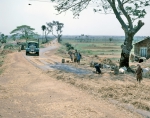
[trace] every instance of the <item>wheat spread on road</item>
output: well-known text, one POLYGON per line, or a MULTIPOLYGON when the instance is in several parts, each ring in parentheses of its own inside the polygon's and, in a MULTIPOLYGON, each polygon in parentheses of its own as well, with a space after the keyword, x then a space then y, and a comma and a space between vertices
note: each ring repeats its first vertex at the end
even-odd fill
POLYGON ((36 67, 26 60, 22 54, 23 53, 16 52, 8 55, 3 66, 6 70, 0 76, 0 118, 38 118, 107 118, 136 118, 141 117, 140 115, 127 111, 120 107, 118 107, 103 100, 95 97, 82 90, 54 78, 42 70, 36 67))

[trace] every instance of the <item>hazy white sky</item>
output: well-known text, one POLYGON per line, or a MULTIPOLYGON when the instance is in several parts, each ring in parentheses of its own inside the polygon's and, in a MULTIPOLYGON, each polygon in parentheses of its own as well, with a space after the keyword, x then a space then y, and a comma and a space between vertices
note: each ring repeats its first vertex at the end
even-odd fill
MULTIPOLYGON (((35 29, 35 31, 41 34, 42 34, 41 26, 46 24, 46 22, 50 22, 54 20, 64 23, 63 34, 64 35, 78 35, 82 34, 91 35, 124 35, 124 33, 117 19, 116 19, 114 14, 105 15, 105 14, 94 13, 92 7, 90 7, 82 12, 81 13, 79 19, 73 19, 73 16, 71 11, 67 12, 60 15, 56 15, 57 11, 55 11, 55 10, 52 3, 50 2, 43 2, 24 0, 0 0, 0 32, 1 32, 8 35, 10 32, 18 26, 23 25, 28 25, 35 29), (33 5, 28 5, 29 3, 33 5)), ((142 28, 136 35, 143 36, 150 36, 150 8, 148 8, 146 18, 142 19, 145 23, 145 24, 142 28)))

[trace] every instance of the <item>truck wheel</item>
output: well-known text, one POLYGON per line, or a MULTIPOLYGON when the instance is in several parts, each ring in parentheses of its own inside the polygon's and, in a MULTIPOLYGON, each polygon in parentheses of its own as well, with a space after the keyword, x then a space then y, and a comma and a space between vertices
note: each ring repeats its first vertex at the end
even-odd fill
POLYGON ((26 56, 27 55, 30 53, 26 52, 26 56))
POLYGON ((38 55, 36 56, 39 56, 39 52, 35 53, 38 55))

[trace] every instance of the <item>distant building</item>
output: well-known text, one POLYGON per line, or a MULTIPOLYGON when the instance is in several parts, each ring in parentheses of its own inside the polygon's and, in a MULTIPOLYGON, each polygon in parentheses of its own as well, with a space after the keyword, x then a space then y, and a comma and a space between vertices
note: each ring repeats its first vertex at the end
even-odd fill
POLYGON ((148 59, 149 57, 150 59, 150 37, 147 37, 142 40, 138 42, 134 43, 134 54, 138 56, 145 57, 148 59))

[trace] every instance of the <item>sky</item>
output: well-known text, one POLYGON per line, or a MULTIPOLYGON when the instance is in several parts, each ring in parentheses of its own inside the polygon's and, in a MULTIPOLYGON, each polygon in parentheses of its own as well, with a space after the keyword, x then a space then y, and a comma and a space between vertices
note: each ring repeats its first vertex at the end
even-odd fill
MULTIPOLYGON (((54 8, 54 4, 50 2, 43 2, 27 0, 0 0, 0 32, 9 35, 11 31, 17 27, 18 26, 24 25, 28 25, 35 29, 35 32, 42 34, 41 26, 46 24, 48 22, 52 22, 53 20, 58 21, 62 23, 64 23, 63 33, 61 34, 66 35, 79 35, 83 34, 88 35, 115 35, 124 36, 124 33, 119 23, 114 14, 110 14, 106 15, 104 14, 94 13, 92 7, 90 7, 81 12, 79 19, 74 19, 71 11, 57 15, 57 11, 54 8), (27 5, 30 4, 32 5, 27 5)), ((147 8, 147 14, 144 19, 141 20, 146 24, 141 28, 141 30, 135 35, 138 36, 150 36, 150 8, 147 8)), ((43 0, 46 1, 51 1, 49 0, 43 0)))

